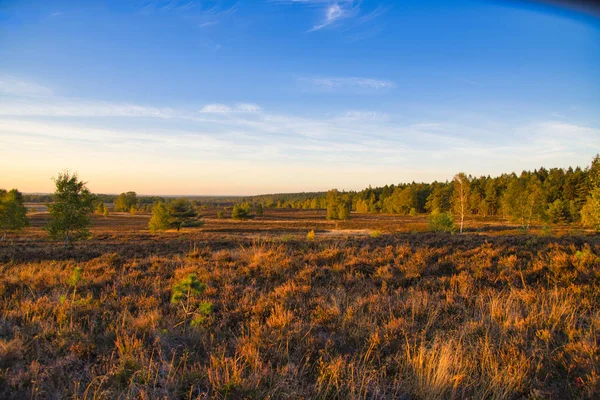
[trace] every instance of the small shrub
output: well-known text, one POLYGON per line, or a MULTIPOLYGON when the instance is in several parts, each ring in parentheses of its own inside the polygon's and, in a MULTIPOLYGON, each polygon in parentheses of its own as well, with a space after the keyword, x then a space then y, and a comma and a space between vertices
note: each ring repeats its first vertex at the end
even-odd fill
POLYGON ((314 242, 315 240, 315 234, 314 230, 312 230, 308 232, 306 238, 307 241, 314 242))
POLYGON ((454 218, 452 214, 448 212, 440 212, 439 210, 435 210, 429 215, 428 219, 429 229, 436 232, 454 232, 456 228, 454 218))
POLYGON ((207 317, 212 313, 213 309, 213 303, 204 301, 199 304, 190 323, 191 327, 197 327, 201 325, 205 322, 207 317))
POLYGON ((191 227, 202 227, 205 223, 205 221, 203 220, 193 220, 191 221, 182 222, 181 227, 193 228, 191 227))
POLYGON ((206 290, 207 286, 197 278, 196 274, 191 273, 185 278, 174 284, 172 288, 172 292, 171 303, 180 305, 184 313, 184 319, 175 326, 183 325, 191 317, 190 325, 194 327, 198 326, 203 323, 207 315, 209 315, 212 310, 212 303, 202 302, 196 310, 193 309, 192 301, 206 290))
POLYGON ((247 220, 252 218, 252 216, 250 212, 250 206, 245 204, 241 205, 240 205, 235 204, 233 208, 232 213, 232 218, 236 220, 247 220))
POLYGON ((180 281, 173 285, 172 292, 171 303, 176 304, 184 301, 189 302, 192 297, 202 294, 206 288, 205 284, 198 280, 196 274, 189 274, 188 276, 180 281))
POLYGON ((381 236, 382 234, 382 232, 378 230, 374 230, 372 231, 371 231, 369 235, 373 238, 377 238, 381 236))

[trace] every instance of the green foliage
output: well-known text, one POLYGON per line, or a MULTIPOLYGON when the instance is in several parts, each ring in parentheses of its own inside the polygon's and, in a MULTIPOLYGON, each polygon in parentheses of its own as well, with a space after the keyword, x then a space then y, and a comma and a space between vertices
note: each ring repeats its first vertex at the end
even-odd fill
POLYGON ((326 200, 327 208, 327 219, 334 220, 341 220, 350 219, 351 203, 351 197, 348 195, 342 195, 338 190, 334 189, 327 192, 326 200))
POLYGON ((192 220, 184 221, 181 225, 181 227, 188 228, 195 228, 204 226, 205 222, 205 221, 199 219, 196 219, 192 220))
POLYGON ((586 202, 581 210, 581 221, 582 225, 592 228, 600 232, 600 187, 593 189, 588 197, 586 202))
POLYGON ((547 214, 549 221, 553 223, 565 223, 571 220, 569 204, 565 201, 560 199, 556 199, 556 200, 548 205, 547 214))
POLYGON ((100 201, 97 206, 94 212, 95 213, 99 215, 103 215, 105 211, 105 207, 103 202, 101 201, 100 201))
POLYGON ((509 183, 503 199, 505 211, 512 221, 519 223, 522 228, 528 229, 532 220, 541 219, 544 215, 544 200, 542 188, 538 177, 534 175, 529 175, 523 174, 521 177, 513 180, 509 183))
POLYGON ((207 316, 211 314, 213 307, 212 303, 208 302, 201 302, 195 310, 192 305, 195 298, 201 295, 205 291, 207 286, 197 278, 196 274, 192 273, 173 285, 172 290, 171 303, 180 305, 184 313, 184 319, 180 324, 185 323, 188 318, 192 317, 190 324, 193 327, 197 327, 204 323, 207 316))
POLYGON ((8 191, 0 188, 0 228, 3 232, 3 239, 8 231, 17 231, 29 225, 29 220, 27 216, 27 209, 24 205, 23 195, 16 189, 8 191))
POLYGON ((186 199, 176 199, 169 202, 167 206, 170 218, 170 225, 179 231, 181 227, 187 227, 200 226, 204 223, 196 218, 198 215, 193 205, 186 199))
POLYGON ((79 283, 81 281, 81 277, 83 270, 80 266, 76 266, 73 270, 67 282, 70 286, 75 288, 79 283))
POLYGON ((224 214, 223 211, 218 211, 217 214, 217 219, 222 219, 224 218, 224 214))
POLYGON ((359 213, 368 213, 369 211, 369 205, 367 201, 365 200, 359 199, 356 203, 356 212, 359 213))
POLYGON ((199 280, 195 274, 189 274, 188 276, 173 285, 172 290, 171 303, 175 304, 179 303, 183 301, 187 301, 193 297, 197 296, 203 293, 206 289, 206 285, 199 280))
POLYGON ((417 194, 415 189, 411 186, 407 186, 403 188, 399 187, 395 189, 392 195, 384 200, 384 211, 388 213, 394 213, 402 215, 407 215, 410 213, 411 209, 415 209, 417 205, 417 194))
POLYGON ((592 228, 599 232, 600 232, 600 156, 596 155, 592 162, 589 172, 589 176, 588 178, 590 190, 589 194, 580 212, 582 225, 592 228))
POLYGON ((139 206, 139 200, 137 196, 136 192, 130 191, 125 193, 121 193, 118 197, 114 202, 114 211, 130 212, 133 207, 136 211, 139 206))
POLYGON ((264 212, 263 205, 260 203, 258 203, 255 208, 256 212, 255 210, 257 216, 263 216, 264 212))
POLYGON ((371 231, 369 235, 373 238, 377 238, 381 236, 382 234, 382 232, 378 230, 374 230, 372 231, 371 231))
POLYGON ((109 212, 110 214, 108 207, 104 207, 104 210, 102 215, 105 217, 109 216, 109 212))
POLYGON ((152 210, 152 216, 150 219, 148 227, 151 232, 154 233, 166 230, 170 227, 170 217, 168 209, 162 201, 158 201, 154 206, 152 210))
POLYGON ((350 219, 350 208, 347 203, 344 202, 338 205, 338 211, 337 215, 339 220, 345 220, 350 219))
POLYGON ((438 210, 434 210, 428 217, 429 229, 436 232, 453 232, 456 230, 454 217, 452 213, 448 212, 441 212, 438 210))
POLYGON ((190 323, 191 327, 198 327, 202 325, 206 320, 208 316, 212 313, 213 309, 213 303, 204 301, 199 304, 190 323))
POLYGON ((441 183, 435 182, 430 186, 432 186, 431 191, 426 200, 425 210, 432 212, 435 210, 446 211, 450 210, 451 204, 452 186, 447 183, 441 183))
POLYGON ((89 237, 90 234, 87 228, 91 225, 91 221, 88 215, 93 209, 93 205, 94 197, 87 188, 85 182, 81 182, 78 178, 77 174, 71 174, 68 172, 62 172, 54 180, 56 186, 56 190, 54 194, 54 203, 48 205, 49 212, 52 218, 44 228, 48 233, 51 238, 56 239, 64 240, 66 245, 70 241, 89 237))
POLYGON ((247 202, 243 204, 237 204, 233 206, 232 215, 231 215, 233 219, 238 220, 247 220, 251 218, 252 218, 252 216, 250 210, 250 206, 247 202))

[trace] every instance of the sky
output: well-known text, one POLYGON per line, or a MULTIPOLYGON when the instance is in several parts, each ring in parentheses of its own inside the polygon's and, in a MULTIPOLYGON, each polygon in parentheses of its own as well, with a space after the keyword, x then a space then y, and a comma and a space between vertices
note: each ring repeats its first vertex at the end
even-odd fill
POLYGON ((502 1, 423 1, 313 0, 217 1, 184 0, 60 1, 0 0, 0 187, 28 192, 53 192, 52 177, 65 170, 76 172, 92 192, 176 195, 242 195, 335 189, 350 190, 414 181, 450 180, 460 170, 478 176, 548 167, 587 166, 600 150, 600 16, 534 2, 502 1))

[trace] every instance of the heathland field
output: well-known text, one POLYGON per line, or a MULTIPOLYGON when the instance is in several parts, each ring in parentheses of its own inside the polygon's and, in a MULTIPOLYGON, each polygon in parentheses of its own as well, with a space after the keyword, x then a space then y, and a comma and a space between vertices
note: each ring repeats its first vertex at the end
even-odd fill
POLYGON ((204 213, 205 226, 153 234, 148 231, 149 214, 93 216, 92 238, 69 246, 48 240, 41 228, 49 218, 45 212, 32 212, 30 227, 0 243, 0 398, 184 398, 319 398, 438 399, 442 398, 533 399, 597 398, 600 393, 600 236, 567 227, 535 228, 526 234, 498 219, 467 219, 464 234, 428 233, 426 217, 357 214, 347 221, 326 221, 324 211, 266 210, 264 216, 246 221, 216 218, 216 209, 204 213))

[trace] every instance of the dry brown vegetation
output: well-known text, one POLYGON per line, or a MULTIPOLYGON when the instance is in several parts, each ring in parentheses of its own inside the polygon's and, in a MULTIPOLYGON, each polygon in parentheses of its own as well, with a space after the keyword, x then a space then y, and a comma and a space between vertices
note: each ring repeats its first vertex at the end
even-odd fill
POLYGON ((600 239, 566 229, 519 235, 515 228, 493 220, 466 221, 467 235, 425 233, 426 220, 419 217, 360 216, 344 222, 325 222, 322 212, 273 210, 253 221, 216 220, 209 211, 204 228, 150 235, 147 230, 148 215, 94 217, 93 238, 68 248, 45 240, 40 229, 47 217, 43 212, 32 215, 32 226, 0 246, 0 398, 389 398, 412 399, 469 398, 505 399, 520 398, 595 398, 600 392, 600 239), (207 288, 181 302, 171 302, 174 287, 192 274, 207 288), (195 320, 191 316, 202 305, 211 304, 213 308, 195 320), (315 230, 315 241, 305 238, 310 230, 315 230))

